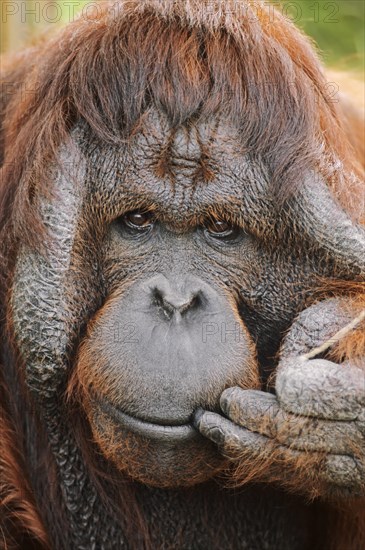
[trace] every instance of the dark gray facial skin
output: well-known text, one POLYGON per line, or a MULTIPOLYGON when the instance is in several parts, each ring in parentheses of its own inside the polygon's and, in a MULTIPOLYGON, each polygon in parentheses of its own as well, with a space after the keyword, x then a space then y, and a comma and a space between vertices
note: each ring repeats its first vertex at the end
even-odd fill
MULTIPOLYGON (((63 423, 58 408, 70 374, 76 368, 85 391, 85 405, 92 431, 104 455, 135 479, 160 487, 185 485, 205 480, 226 464, 215 447, 192 427, 192 416, 199 407, 217 412, 222 391, 231 386, 259 389, 259 375, 272 368, 280 340, 298 312, 304 309, 318 283, 317 276, 357 277, 364 273, 364 262, 360 253, 364 237, 332 200, 320 180, 305 173, 300 195, 281 205, 273 198, 266 167, 244 155, 234 130, 221 122, 178 131, 169 144, 165 136, 171 133, 163 116, 150 112, 141 131, 121 148, 97 144, 83 127, 77 128, 60 154, 61 168, 54 178, 55 199, 42 202, 42 216, 50 239, 46 256, 23 249, 17 262, 12 305, 16 338, 25 361, 27 382, 48 424, 53 452, 58 457, 75 443, 54 427, 63 423), (128 228, 126 213, 147 210, 154 214, 146 231, 128 228), (209 231, 211 218, 224 218, 234 230, 223 238, 209 231), (132 456, 123 450, 130 443, 132 456), (87 333, 80 348, 80 334, 87 333), (191 472, 194 454, 199 455, 191 472), (334 221, 329 229, 326 219, 334 221)), ((85 478, 85 486, 92 496, 96 494, 82 467, 80 458, 74 463, 85 478)), ((65 484, 65 501, 73 502, 72 484, 65 484)), ((62 459, 56 458, 65 483, 68 477, 62 459)), ((68 506, 77 531, 77 520, 68 506)))

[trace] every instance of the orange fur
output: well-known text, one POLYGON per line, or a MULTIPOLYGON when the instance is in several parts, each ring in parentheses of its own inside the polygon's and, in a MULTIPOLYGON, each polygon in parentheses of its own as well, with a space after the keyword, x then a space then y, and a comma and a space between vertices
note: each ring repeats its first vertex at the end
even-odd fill
MULTIPOLYGON (((325 76, 309 41, 287 20, 277 14, 275 24, 270 20, 268 9, 253 13, 252 3, 247 3, 247 18, 235 15, 238 2, 231 0, 227 2, 192 0, 188 3, 150 0, 138 3, 126 0, 120 3, 125 11, 111 23, 106 5, 95 22, 78 20, 49 41, 43 42, 10 59, 1 77, 7 86, 0 104, 0 159, 3 163, 0 187, 0 219, 1 251, 0 288, 6 287, 15 259, 19 241, 34 246, 42 243, 43 235, 36 194, 48 195, 50 186, 46 176, 60 144, 67 138, 70 129, 80 117, 86 119, 96 137, 112 144, 129 137, 141 123, 150 97, 168 113, 175 127, 200 117, 211 119, 223 105, 227 119, 244 120, 243 134, 249 135, 258 153, 271 153, 276 160, 272 173, 277 193, 282 198, 296 192, 296 177, 311 162, 324 177, 343 206, 357 221, 364 220, 362 170, 363 155, 361 115, 344 100, 339 106, 327 101, 325 76), (263 132, 259 122, 263 112, 268 120, 263 132), (123 62, 124 51, 128 51, 128 65, 123 62), (256 89, 249 88, 256 81, 256 89)), ((1 414, 2 506, 15 530, 29 535, 43 547, 48 547, 47 535, 36 507, 26 473, 24 451, 19 444, 20 432, 5 409, 1 414)), ((339 550, 356 548, 351 529, 357 529, 359 544, 365 543, 364 520, 359 511, 348 511, 333 521, 339 550)), ((271 454, 260 457, 245 470, 239 467, 233 476, 237 480, 279 481, 282 476, 282 469, 273 470, 271 454)), ((365 352, 365 336, 360 327, 335 348, 337 359, 363 360, 365 352)), ((354 315, 365 303, 364 292, 355 288, 354 315)), ((295 468, 307 473, 310 465, 315 486, 316 457, 312 463, 296 463, 295 468)), ((289 490, 301 491, 307 483, 299 473, 295 483, 288 483, 289 490)), ((75 386, 80 382, 75 371, 69 387, 76 396, 75 386)), ((162 160, 156 171, 164 175, 169 166, 162 160)), ((204 164, 201 170, 209 182, 209 166, 204 164)), ((10 534, 6 542, 11 549, 13 540, 10 534)))

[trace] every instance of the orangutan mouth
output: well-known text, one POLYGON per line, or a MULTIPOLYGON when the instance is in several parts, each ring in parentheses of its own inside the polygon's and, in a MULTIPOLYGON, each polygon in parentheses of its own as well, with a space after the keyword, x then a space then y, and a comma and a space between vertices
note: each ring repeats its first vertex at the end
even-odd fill
POLYGON ((119 424, 121 428, 132 432, 137 435, 150 439, 155 439, 162 441, 170 442, 191 439, 199 439, 201 436, 192 424, 170 425, 163 425, 150 422, 133 417, 125 413, 109 402, 104 399, 99 401, 99 405, 103 412, 110 416, 113 420, 119 424))

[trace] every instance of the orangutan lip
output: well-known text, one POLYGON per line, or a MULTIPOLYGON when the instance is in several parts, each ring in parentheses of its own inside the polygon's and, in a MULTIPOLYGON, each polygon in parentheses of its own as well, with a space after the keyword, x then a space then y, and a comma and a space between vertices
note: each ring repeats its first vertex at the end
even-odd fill
POLYGON ((131 416, 121 411, 109 402, 100 399, 99 403, 102 410, 111 417, 123 428, 129 430, 135 434, 151 439, 165 440, 170 442, 175 441, 199 438, 199 434, 192 424, 174 425, 162 425, 144 421, 131 416))

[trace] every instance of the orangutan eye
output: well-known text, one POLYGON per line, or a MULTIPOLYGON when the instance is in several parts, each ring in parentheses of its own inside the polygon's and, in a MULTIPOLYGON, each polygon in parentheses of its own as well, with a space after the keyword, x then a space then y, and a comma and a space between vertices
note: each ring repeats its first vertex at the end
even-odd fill
POLYGON ((154 217, 152 212, 144 211, 140 211, 136 211, 130 212, 123 216, 123 220, 125 224, 128 228, 140 231, 143 230, 150 229, 153 225, 154 221, 154 217))
POLYGON ((231 237, 237 234, 237 227, 224 220, 218 219, 214 219, 212 218, 205 223, 205 229, 211 236, 221 238, 231 237))

